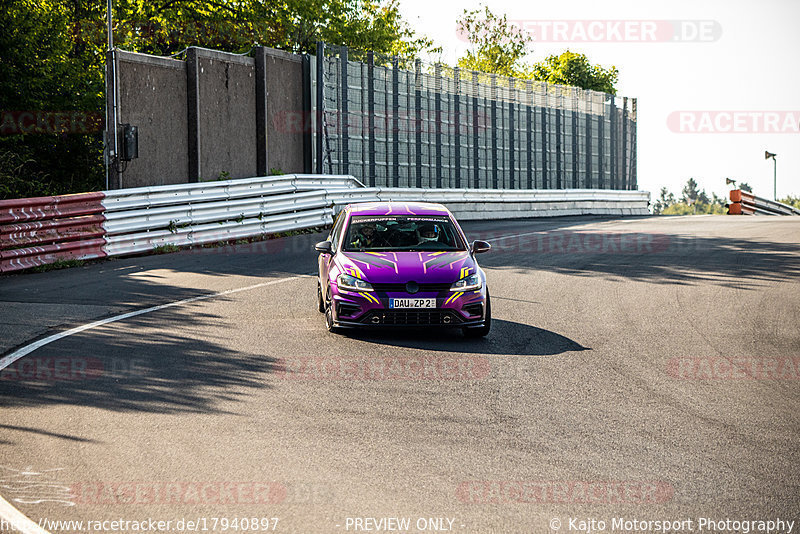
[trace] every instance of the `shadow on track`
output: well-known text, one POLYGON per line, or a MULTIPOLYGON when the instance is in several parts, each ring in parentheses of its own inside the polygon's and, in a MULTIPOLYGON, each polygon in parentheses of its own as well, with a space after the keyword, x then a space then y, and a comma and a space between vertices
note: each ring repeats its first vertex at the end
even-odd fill
POLYGON ((740 289, 757 289, 768 283, 797 279, 800 275, 800 245, 796 242, 765 241, 756 239, 722 237, 646 231, 639 232, 571 230, 559 228, 535 229, 525 235, 503 238, 508 232, 474 232, 474 238, 488 240, 493 246, 492 251, 481 258, 481 266, 529 273, 533 271, 555 272, 571 276, 592 277, 615 281, 641 281, 650 283, 684 285, 709 284, 740 289))
POLYGON ((343 335, 367 343, 428 351, 471 354, 532 356, 548 356, 577 351, 592 350, 568 338, 554 332, 528 325, 494 318, 491 331, 487 338, 470 339, 463 336, 460 330, 412 329, 387 329, 343 331, 343 335))
POLYGON ((45 346, 0 372, 0 409, 54 405, 88 406, 118 412, 188 413, 230 413, 218 408, 223 401, 245 401, 251 391, 269 388, 268 377, 277 369, 276 359, 231 348, 221 336, 226 336, 225 330, 236 326, 223 324, 224 319, 201 311, 201 307, 183 306, 128 319, 122 323, 110 325, 71 336, 45 346), (160 313, 171 324, 185 324, 187 328, 152 328, 160 313), (219 333, 215 336, 197 335, 207 327, 219 333))

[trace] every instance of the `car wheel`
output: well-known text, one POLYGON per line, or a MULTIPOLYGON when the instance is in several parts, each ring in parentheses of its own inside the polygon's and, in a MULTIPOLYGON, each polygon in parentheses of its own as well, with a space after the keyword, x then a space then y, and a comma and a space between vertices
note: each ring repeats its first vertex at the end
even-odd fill
POLYGON ((491 301, 487 292, 486 311, 486 315, 483 326, 472 328, 463 328, 462 330, 465 337, 471 338, 484 337, 488 335, 491 327, 491 301))
POLYGON ((328 294, 328 298, 325 304, 325 318, 326 328, 328 332, 334 333, 338 332, 339 328, 335 326, 333 318, 332 305, 332 301, 330 298, 330 294, 328 294))
POLYGON ((317 287, 318 309, 319 313, 325 313, 326 309, 325 301, 324 300, 322 295, 321 286, 318 281, 317 287))

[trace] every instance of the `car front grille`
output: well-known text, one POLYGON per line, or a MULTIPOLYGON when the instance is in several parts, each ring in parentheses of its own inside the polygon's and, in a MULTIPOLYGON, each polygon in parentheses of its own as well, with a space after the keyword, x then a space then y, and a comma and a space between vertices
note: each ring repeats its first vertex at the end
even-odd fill
POLYGON ((451 310, 373 310, 364 317, 361 322, 366 324, 383 325, 407 325, 412 326, 416 325, 420 326, 431 325, 454 325, 462 322, 458 315, 451 310))
MULTIPOLYGON (((373 283, 372 286, 376 291, 383 292, 398 292, 407 293, 406 283, 373 283)), ((451 284, 449 283, 420 283, 418 292, 436 292, 449 291, 451 284)))

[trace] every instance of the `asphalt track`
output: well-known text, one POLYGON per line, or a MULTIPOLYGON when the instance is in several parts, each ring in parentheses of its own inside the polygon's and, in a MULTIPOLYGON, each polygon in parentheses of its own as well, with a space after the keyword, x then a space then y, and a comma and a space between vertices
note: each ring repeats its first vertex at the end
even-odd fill
POLYGON ((0 372, 0 495, 32 520, 171 520, 170 530, 221 532, 244 532, 242 518, 259 518, 259 527, 294 533, 387 531, 395 523, 371 523, 363 518, 409 518, 409 532, 435 532, 435 524, 456 532, 585 532, 595 518, 594 531, 612 532, 615 519, 685 521, 678 532, 699 532, 699 520, 794 520, 793 533, 800 527, 800 222, 795 218, 698 216, 624 219, 580 218, 464 224, 471 238, 487 238, 495 249, 478 258, 489 280, 495 321, 487 340, 467 340, 458 332, 391 332, 331 335, 315 307, 315 234, 240 246, 110 261, 62 271, 0 278, 0 354, 8 355, 32 340, 106 317, 201 296, 207 297, 99 326, 47 344, 0 372))

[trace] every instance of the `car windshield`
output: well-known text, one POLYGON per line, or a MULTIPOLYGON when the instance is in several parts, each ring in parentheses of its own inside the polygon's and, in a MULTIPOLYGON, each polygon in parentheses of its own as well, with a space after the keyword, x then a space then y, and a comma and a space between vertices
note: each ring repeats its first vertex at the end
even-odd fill
POLYGON ((350 221, 344 243, 344 250, 349 251, 462 251, 466 249, 453 221, 448 217, 412 216, 353 216, 350 221))

